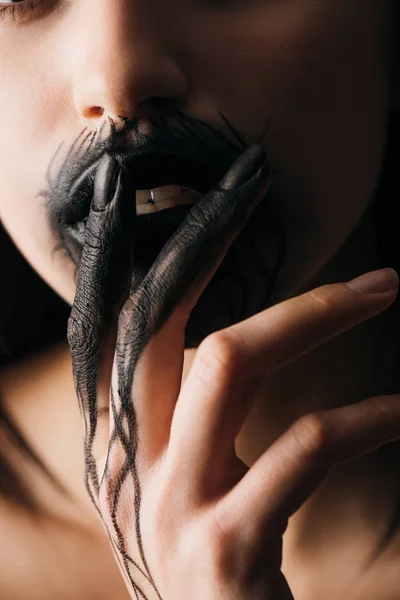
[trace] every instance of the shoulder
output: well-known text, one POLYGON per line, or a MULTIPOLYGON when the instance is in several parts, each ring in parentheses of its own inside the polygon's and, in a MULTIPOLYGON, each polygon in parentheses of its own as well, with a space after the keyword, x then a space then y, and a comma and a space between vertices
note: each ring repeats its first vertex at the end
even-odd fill
POLYGON ((86 492, 83 479, 83 439, 81 418, 73 382, 71 362, 67 344, 62 344, 9 366, 0 373, 0 402, 6 416, 35 455, 39 461, 32 460, 29 453, 20 451, 21 444, 15 444, 7 429, 7 423, 0 421, 0 457, 4 453, 13 470, 19 473, 26 486, 43 509, 58 517, 66 511, 78 521, 94 521, 91 504, 86 492), (38 467, 38 461, 46 468, 38 467), (50 473, 51 477, 46 474, 45 469, 50 473))

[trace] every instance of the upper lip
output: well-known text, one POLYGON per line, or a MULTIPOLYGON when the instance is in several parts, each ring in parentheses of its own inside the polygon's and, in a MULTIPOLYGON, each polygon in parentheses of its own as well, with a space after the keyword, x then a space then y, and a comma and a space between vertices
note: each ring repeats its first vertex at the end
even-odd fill
POLYGON ((177 185, 189 188, 201 194, 206 193, 212 186, 218 182, 226 170, 225 166, 197 161, 182 155, 159 153, 154 153, 148 156, 144 155, 132 158, 127 158, 118 152, 110 153, 119 161, 126 166, 132 178, 135 189, 151 189, 167 185, 177 185))
POLYGON ((47 186, 40 194, 46 198, 47 213, 51 227, 63 238, 68 229, 76 225, 88 216, 93 196, 94 182, 99 163, 104 153, 108 152, 127 168, 133 180, 133 186, 136 190, 151 189, 168 185, 175 185, 191 189, 203 195, 221 179, 234 161, 244 151, 245 143, 236 135, 235 139, 205 121, 183 115, 169 123, 159 116, 143 129, 140 121, 134 120, 125 127, 123 134, 112 126, 106 136, 101 129, 94 143, 92 134, 86 130, 82 131, 70 147, 62 165, 53 173, 53 159, 46 174, 47 186))

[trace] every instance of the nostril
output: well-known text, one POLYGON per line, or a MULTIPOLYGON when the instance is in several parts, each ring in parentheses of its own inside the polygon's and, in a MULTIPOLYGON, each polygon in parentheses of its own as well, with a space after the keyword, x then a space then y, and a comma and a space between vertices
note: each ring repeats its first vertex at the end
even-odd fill
POLYGON ((104 108, 97 106, 93 106, 86 108, 84 111, 84 117, 87 118, 92 118, 102 116, 104 113, 104 108))

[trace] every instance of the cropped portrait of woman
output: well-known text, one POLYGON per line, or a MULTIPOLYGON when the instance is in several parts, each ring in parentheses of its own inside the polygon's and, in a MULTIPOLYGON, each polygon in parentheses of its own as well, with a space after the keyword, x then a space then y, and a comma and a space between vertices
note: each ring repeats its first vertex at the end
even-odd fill
POLYGON ((5 600, 400 600, 400 323, 398 292, 400 260, 398 209, 400 189, 400 4, 396 0, 0 0, 0 599, 5 600))

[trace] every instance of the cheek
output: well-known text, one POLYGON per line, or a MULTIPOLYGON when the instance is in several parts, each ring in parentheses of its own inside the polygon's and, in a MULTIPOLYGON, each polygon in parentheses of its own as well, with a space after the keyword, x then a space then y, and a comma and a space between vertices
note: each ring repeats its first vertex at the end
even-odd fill
POLYGON ((27 260, 50 285, 68 302, 72 301, 74 288, 73 273, 70 263, 59 252, 54 253, 55 243, 50 233, 44 208, 44 199, 39 194, 46 186, 46 172, 51 159, 65 136, 66 124, 59 118, 67 98, 65 89, 57 85, 57 66, 48 59, 56 54, 43 45, 36 52, 32 49, 39 48, 34 31, 30 40, 28 33, 18 35, 13 31, 12 41, 6 39, 6 33, 2 31, 0 39, 0 70, 1 74, 0 93, 0 217, 10 235, 27 260))
POLYGON ((60 136, 50 135, 47 130, 47 112, 39 102, 31 101, 35 85, 30 86, 30 93, 24 93, 23 86, 6 83, 2 73, 2 83, 0 87, 0 130, 3 134, 0 138, 0 218, 15 243, 27 260, 38 272, 68 303, 73 298, 73 273, 69 262, 58 252, 54 253, 55 243, 51 236, 44 207, 44 200, 40 193, 45 187, 45 175, 49 162, 60 142, 60 136), (13 98, 11 102, 4 90, 10 90, 13 98))
MULTIPOLYGON (((263 137, 263 142, 273 161, 274 167, 283 173, 275 178, 270 198, 276 205, 274 212, 285 225, 288 236, 288 260, 282 274, 282 285, 287 293, 315 274, 333 255, 352 231, 371 200, 381 172, 386 132, 388 97, 388 3, 378 0, 328 0, 321 3, 306 1, 266 4, 255 3, 253 9, 231 17, 231 24, 213 21, 204 40, 199 82, 215 100, 218 106, 251 141, 263 137)), ((201 40, 194 38, 193 49, 201 40)))
POLYGON ((186 73, 195 73, 193 84, 200 89, 194 98, 212 97, 217 107, 226 112, 241 132, 252 142, 263 134, 265 144, 276 165, 294 173, 304 173, 306 179, 322 180, 336 168, 335 180, 348 180, 352 171, 357 180, 362 172, 367 176, 366 188, 376 178, 383 142, 389 86, 387 45, 388 33, 387 3, 381 0, 328 0, 322 3, 309 1, 269 3, 249 1, 250 8, 220 19, 213 16, 207 26, 201 24, 191 34, 192 40, 183 40, 192 50, 186 53, 186 73))
MULTIPOLYGON (((23 195, 18 191, 18 187, 5 186, 0 182, 0 195, 2 199, 0 203, 0 215, 2 223, 18 248, 30 264, 49 285, 68 303, 72 303, 75 289, 74 278, 74 270, 70 261, 56 249, 56 242, 51 236, 43 206, 34 199, 32 194, 23 195)), ((3 174, 0 168, 0 179, 3 180, 3 174)))

